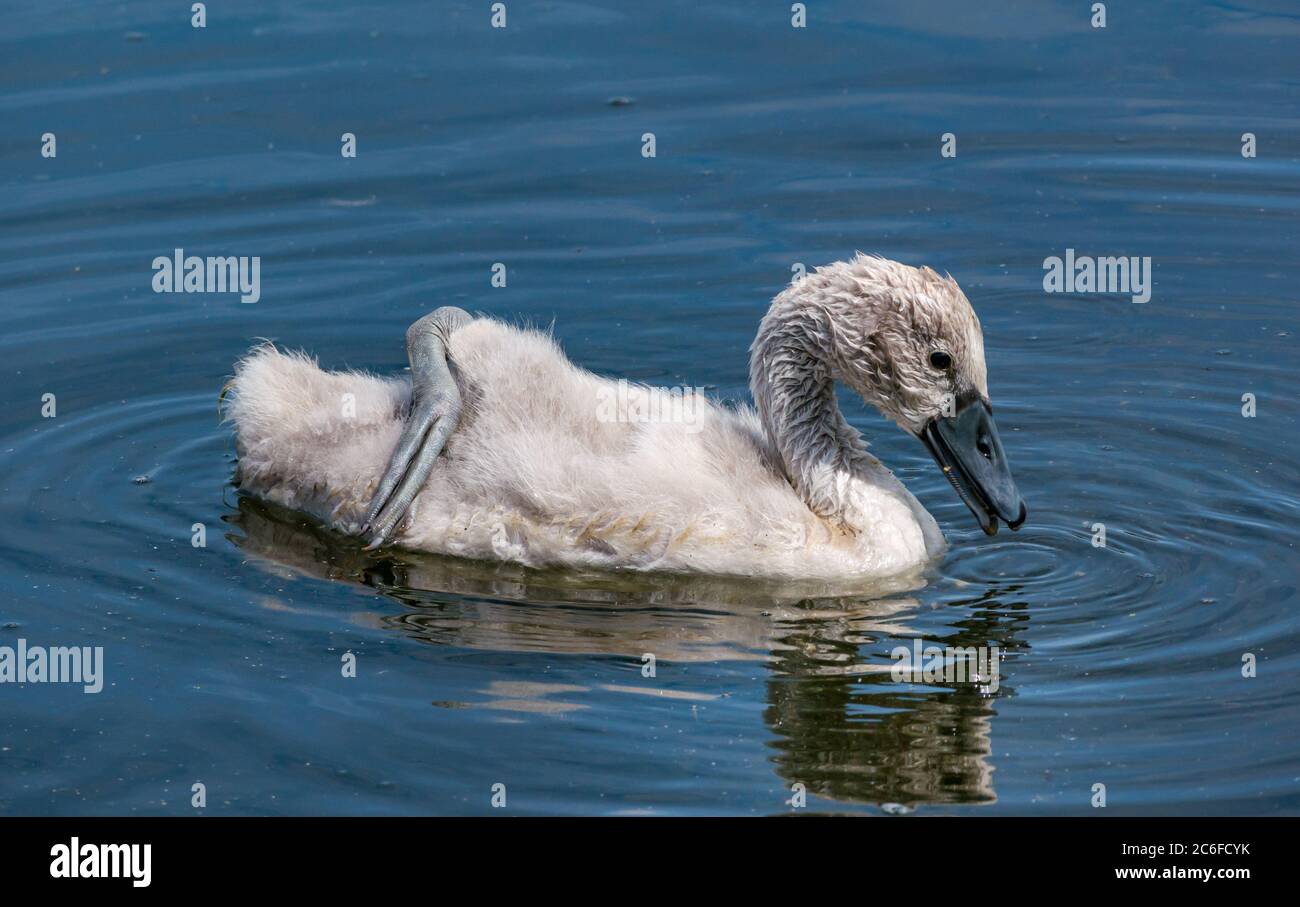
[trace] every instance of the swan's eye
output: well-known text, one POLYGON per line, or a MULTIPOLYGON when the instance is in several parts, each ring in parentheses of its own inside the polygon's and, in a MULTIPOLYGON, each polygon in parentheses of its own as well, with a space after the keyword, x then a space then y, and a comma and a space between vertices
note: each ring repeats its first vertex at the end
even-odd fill
POLYGON ((946 352, 939 350, 931 352, 929 359, 930 364, 935 368, 941 370, 946 370, 950 368, 952 363, 951 356, 946 352))

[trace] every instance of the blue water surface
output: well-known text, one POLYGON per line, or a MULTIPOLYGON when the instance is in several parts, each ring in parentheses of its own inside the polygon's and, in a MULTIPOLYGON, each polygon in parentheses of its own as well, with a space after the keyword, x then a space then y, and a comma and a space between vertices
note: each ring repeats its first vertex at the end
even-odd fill
POLYGON ((1278 814, 1300 812, 1300 596, 1297 592, 1297 215, 1300 211, 1300 9, 1285 1, 1110 3, 1106 28, 1094 28, 1089 3, 1020 0, 809 1, 804 29, 784 2, 509 2, 505 29, 492 28, 489 2, 209 2, 206 28, 192 28, 188 3, 5 3, 0 56, 0 644, 103 646, 104 691, 54 684, 0 684, 0 811, 10 814, 776 814, 805 789, 808 812, 1278 814), (849 256, 858 249, 953 273, 981 315, 997 420, 1031 515, 1022 531, 985 538, 919 444, 844 394, 845 412, 942 524, 952 549, 921 587, 830 599, 749 583, 636 575, 578 575, 390 553, 381 555, 237 493, 232 429, 219 421, 218 397, 236 359, 260 337, 312 352, 328 367, 401 371, 405 326, 440 304, 553 328, 573 360, 599 373, 747 399, 747 348, 767 304, 794 272, 849 256), (261 298, 153 293, 151 261, 179 247, 190 254, 261 256, 261 298), (1043 292, 1043 259, 1066 252, 1152 257, 1153 298, 1043 292), (895 682, 889 651, 913 643, 1000 648, 1000 685, 895 682), (342 133, 356 135, 357 157, 340 155, 342 133), (508 266, 505 288, 490 285, 493 263, 508 266), (41 156, 43 134, 56 135, 57 157, 41 156))

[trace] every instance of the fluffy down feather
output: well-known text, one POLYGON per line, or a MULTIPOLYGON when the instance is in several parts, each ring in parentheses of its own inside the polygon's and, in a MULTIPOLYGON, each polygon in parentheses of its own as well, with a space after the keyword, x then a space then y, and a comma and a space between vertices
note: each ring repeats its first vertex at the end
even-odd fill
MULTIPOLYGON (((787 478, 781 453, 751 407, 734 408, 637 385, 620 395, 617 383, 573 366, 548 335, 479 317, 452 335, 450 353, 465 406, 461 422, 394 540, 401 546, 439 553, 528 564, 640 569, 783 578, 879 577, 914 570, 942 551, 943 540, 933 519, 889 471, 864 451, 854 458, 852 473, 835 478, 855 506, 852 527, 813 512, 787 478), (693 418, 643 421, 636 406, 675 407, 693 418)), ((408 379, 322 370, 312 358, 263 344, 237 364, 226 408, 236 431, 241 489, 315 517, 343 533, 356 533, 400 432, 411 391, 408 379)))

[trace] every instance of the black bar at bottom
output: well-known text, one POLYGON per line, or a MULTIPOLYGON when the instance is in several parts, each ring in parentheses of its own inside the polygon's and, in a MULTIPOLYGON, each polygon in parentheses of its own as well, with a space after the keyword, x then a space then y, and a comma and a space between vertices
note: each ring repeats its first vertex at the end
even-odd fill
POLYGON ((704 876, 734 892, 752 886, 764 889, 775 880, 810 886, 809 895, 839 882, 879 896, 881 886, 905 885, 915 893, 944 889, 955 895, 963 885, 1019 886, 1042 881, 1071 892, 1103 886, 1150 891, 1199 889, 1227 895, 1255 881, 1284 882, 1292 876, 1290 839, 1300 830, 1296 819, 1048 818, 848 818, 793 817, 785 821, 722 819, 514 819, 504 817, 483 819, 391 818, 12 818, 0 820, 0 865, 7 894, 31 886, 57 891, 144 891, 212 895, 290 891, 297 895, 371 894, 394 884, 428 885, 477 879, 491 895, 516 886, 534 894, 551 885, 585 887, 601 879, 614 882, 625 895, 683 892, 688 878, 704 876))

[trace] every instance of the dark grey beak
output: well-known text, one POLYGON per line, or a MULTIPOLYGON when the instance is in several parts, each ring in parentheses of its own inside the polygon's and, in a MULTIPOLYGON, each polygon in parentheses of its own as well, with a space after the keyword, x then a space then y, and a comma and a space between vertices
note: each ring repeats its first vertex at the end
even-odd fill
POLYGON ((976 398, 966 403, 954 417, 932 418, 919 435, 963 501, 975 516, 984 532, 991 536, 996 534, 1000 516, 1013 531, 1025 521, 1027 513, 1023 499, 1011 474, 989 404, 982 399, 976 398))

